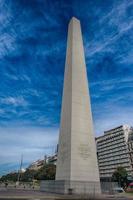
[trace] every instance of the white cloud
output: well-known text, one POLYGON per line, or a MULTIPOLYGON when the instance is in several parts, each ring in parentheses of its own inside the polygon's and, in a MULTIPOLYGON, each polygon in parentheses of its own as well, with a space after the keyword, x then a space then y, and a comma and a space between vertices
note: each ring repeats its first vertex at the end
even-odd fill
POLYGON ((90 83, 90 87, 93 87, 91 88, 98 86, 102 92, 103 91, 105 90, 103 89, 107 90, 114 89, 112 88, 116 87, 116 85, 120 88, 129 87, 133 87, 133 78, 131 77, 127 77, 125 78, 124 78, 120 79, 122 78, 117 78, 106 80, 94 81, 96 82, 90 83))
POLYGON ((12 51, 15 50, 15 45, 16 47, 15 42, 15 38, 12 36, 6 33, 2 33, 4 34, 0 34, 0 58, 2 58, 4 56, 10 54, 8 53, 12 51))
MULTIPOLYGON (((111 45, 115 43, 118 39, 126 33, 133 29, 133 21, 129 18, 124 19, 126 15, 126 11, 129 7, 133 6, 133 3, 129 2, 131 1, 124 1, 118 5, 117 6, 115 2, 114 6, 110 12, 101 18, 99 22, 100 24, 101 29, 98 31, 94 38, 94 40, 86 45, 86 52, 88 59, 89 59, 97 53, 107 52, 111 52, 114 51, 115 53, 115 50, 111 45), (118 31, 112 31, 107 34, 106 34, 108 30, 108 25, 110 25, 110 27, 117 27, 116 30, 118 31), (104 25, 107 24, 107 27, 104 25)), ((122 62, 123 59, 127 61, 133 62, 133 60, 130 56, 130 61, 129 59, 128 61, 129 57, 125 58, 123 55, 120 60, 122 62)))
POLYGON ((119 22, 124 15, 125 17, 125 13, 127 9, 133 5, 132 1, 128 0, 123 0, 125 1, 121 1, 119 4, 119 1, 117 5, 115 1, 112 9, 112 10, 101 18, 100 21, 101 24, 105 23, 107 21, 109 21, 107 22, 111 24, 115 24, 119 25, 119 22))
POLYGON ((99 116, 98 118, 94 120, 94 125, 96 136, 104 134, 103 133, 103 132, 115 127, 119 126, 123 124, 127 124, 132 126, 133 124, 133 119, 132 117, 133 109, 120 107, 114 105, 114 106, 111 107, 109 106, 105 108, 104 106, 103 108, 103 112, 100 111, 98 116, 99 116), (113 113, 112 111, 113 109, 113 113))
POLYGON ((27 106, 28 104, 28 102, 24 99, 25 98, 21 96, 15 97, 13 97, 9 96, 11 97, 2 98, 1 97, 0 102, 8 105, 19 106, 27 106))
POLYGON ((3 164, 8 162, 11 163, 17 163, 20 158, 21 154, 23 154, 24 158, 24 162, 29 162, 29 163, 37 159, 42 158, 43 158, 45 154, 54 154, 58 139, 58 129, 53 129, 47 128, 49 129, 44 128, 28 127, 20 127, 16 128, 10 127, 7 128, 3 127, 5 128, 0 128, 0 164, 3 164))

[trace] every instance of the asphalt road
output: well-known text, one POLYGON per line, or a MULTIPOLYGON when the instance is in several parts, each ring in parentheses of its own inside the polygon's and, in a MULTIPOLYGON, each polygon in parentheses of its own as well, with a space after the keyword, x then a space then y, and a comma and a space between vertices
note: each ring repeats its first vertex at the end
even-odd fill
MULTIPOLYGON (((89 198, 80 198, 79 196, 69 195, 50 194, 43 192, 30 190, 20 189, 7 189, 3 188, 2 190, 0 187, 0 200, 32 200, 81 200, 85 199, 89 200, 89 198)), ((123 194, 123 196, 116 196, 118 197, 113 196, 109 196, 107 197, 103 196, 99 199, 102 200, 133 200, 133 196, 126 196, 126 198, 123 194)), ((91 199, 93 199, 92 197, 91 199)))
POLYGON ((36 200, 43 199, 47 200, 45 199, 52 199, 50 200, 56 199, 54 198, 58 195, 53 195, 38 191, 29 190, 21 189, 22 190, 18 189, 1 189, 0 192, 0 200, 2 199, 3 200, 9 199, 12 200, 20 200, 18 199, 24 200, 28 199, 29 200, 29 199, 36 200))

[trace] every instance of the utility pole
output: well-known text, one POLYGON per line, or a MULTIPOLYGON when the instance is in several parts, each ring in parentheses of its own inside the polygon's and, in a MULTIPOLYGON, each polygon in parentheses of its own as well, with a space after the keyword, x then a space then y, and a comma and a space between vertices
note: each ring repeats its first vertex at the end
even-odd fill
POLYGON ((21 155, 20 166, 18 171, 18 175, 16 185, 19 185, 21 173, 22 169, 23 161, 23 155, 21 155))
POLYGON ((46 165, 47 161, 47 155, 45 155, 44 158, 44 165, 46 165))

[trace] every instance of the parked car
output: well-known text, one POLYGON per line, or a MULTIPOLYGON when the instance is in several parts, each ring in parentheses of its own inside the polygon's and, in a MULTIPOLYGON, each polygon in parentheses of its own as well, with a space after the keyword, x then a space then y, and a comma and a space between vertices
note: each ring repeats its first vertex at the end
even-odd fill
POLYGON ((123 188, 121 187, 116 187, 113 189, 115 193, 121 193, 125 192, 123 188))

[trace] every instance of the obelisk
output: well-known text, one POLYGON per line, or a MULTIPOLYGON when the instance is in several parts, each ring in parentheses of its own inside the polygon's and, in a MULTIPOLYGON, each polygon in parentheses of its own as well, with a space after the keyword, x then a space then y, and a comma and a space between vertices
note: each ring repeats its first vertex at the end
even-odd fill
POLYGON ((61 180, 66 181, 70 183, 69 187, 76 193, 79 191, 83 192, 84 186, 88 192, 94 189, 96 193, 100 193, 100 188, 99 173, 97 161, 96 151, 96 147, 93 128, 93 124, 91 107, 86 68, 82 36, 81 30, 80 21, 73 16, 69 24, 68 33, 67 48, 65 68, 65 72, 63 94, 62 105, 61 118, 59 140, 58 156, 57 163, 56 176, 56 180, 61 180))

